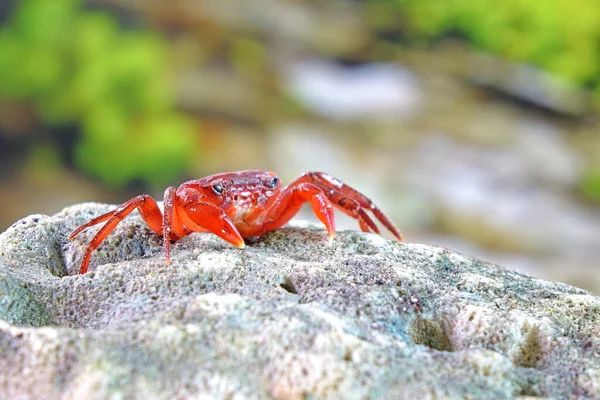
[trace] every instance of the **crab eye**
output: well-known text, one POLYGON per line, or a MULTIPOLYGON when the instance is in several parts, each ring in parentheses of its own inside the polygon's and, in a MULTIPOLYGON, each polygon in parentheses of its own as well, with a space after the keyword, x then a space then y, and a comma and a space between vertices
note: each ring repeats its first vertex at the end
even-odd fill
POLYGON ((278 178, 276 177, 275 177, 266 185, 270 188, 273 189, 277 186, 278 182, 278 178))
POLYGON ((224 189, 220 183, 216 183, 212 185, 212 187, 215 192, 216 193, 220 195, 223 194, 224 189))

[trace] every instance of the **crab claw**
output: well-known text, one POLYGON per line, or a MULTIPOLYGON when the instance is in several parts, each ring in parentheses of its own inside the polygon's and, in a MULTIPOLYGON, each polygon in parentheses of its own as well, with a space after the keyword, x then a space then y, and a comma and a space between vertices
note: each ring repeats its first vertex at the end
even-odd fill
POLYGON ((223 227, 221 230, 221 234, 215 233, 220 237, 239 248, 245 248, 245 243, 241 235, 233 223, 229 218, 227 218, 222 220, 223 227))
POLYGON ((334 238, 336 233, 335 229, 335 225, 334 210, 330 202, 324 194, 319 191, 313 194, 310 202, 313 212, 316 216, 325 226, 328 233, 329 238, 329 242, 332 242, 334 238))
POLYGON ((186 226, 193 231, 209 231, 220 237, 226 241, 239 248, 245 248, 245 243, 242 236, 231 220, 222 209, 209 203, 195 203, 185 207, 185 214, 181 216, 186 226))

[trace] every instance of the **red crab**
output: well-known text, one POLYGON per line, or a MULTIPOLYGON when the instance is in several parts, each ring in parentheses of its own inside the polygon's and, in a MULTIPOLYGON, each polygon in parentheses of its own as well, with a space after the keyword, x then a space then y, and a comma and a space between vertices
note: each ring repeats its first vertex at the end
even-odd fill
POLYGON ((334 206, 357 220, 362 231, 380 233, 379 229, 367 212, 368 209, 401 242, 401 233, 391 220, 364 195, 328 174, 320 172, 307 172, 286 187, 282 187, 280 179, 272 172, 257 170, 243 171, 217 174, 183 183, 178 189, 169 186, 164 193, 164 213, 160 210, 155 199, 145 194, 134 197, 113 210, 89 221, 69 234, 69 241, 88 227, 107 221, 88 243, 79 271, 80 275, 87 272, 91 254, 125 217, 137 208, 152 231, 162 236, 167 266, 170 264, 170 244, 193 232, 211 232, 239 248, 245 248, 244 238, 255 237, 285 225, 300 209, 305 202, 309 202, 315 215, 325 226, 331 239, 335 236, 334 206))

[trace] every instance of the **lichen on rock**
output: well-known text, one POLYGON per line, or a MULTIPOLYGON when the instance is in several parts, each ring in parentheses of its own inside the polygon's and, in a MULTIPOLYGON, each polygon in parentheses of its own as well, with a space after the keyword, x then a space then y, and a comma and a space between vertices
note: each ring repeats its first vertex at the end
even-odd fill
POLYGON ((165 266, 160 237, 151 233, 138 216, 128 217, 93 254, 89 273, 76 275, 90 233, 86 232, 69 242, 68 233, 93 216, 106 212, 110 205, 84 204, 68 208, 54 216, 32 216, 18 222, 0 236, 0 390, 9 398, 179 398, 184 397, 241 398, 507 398, 526 396, 562 398, 600 398, 600 299, 583 290, 560 283, 539 280, 438 247, 389 241, 377 235, 358 232, 339 232, 331 245, 323 228, 297 222, 250 241, 246 249, 237 249, 211 234, 191 234, 173 245, 171 266, 165 266))

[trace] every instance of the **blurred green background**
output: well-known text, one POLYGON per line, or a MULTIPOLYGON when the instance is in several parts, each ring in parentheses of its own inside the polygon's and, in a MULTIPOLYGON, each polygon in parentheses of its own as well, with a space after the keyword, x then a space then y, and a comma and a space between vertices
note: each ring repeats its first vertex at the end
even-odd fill
MULTIPOLYGON (((442 245, 544 278, 564 281, 600 293, 600 136, 598 120, 600 109, 600 3, 593 0, 507 0, 501 3, 490 0, 332 0, 327 2, 303 0, 138 1, 112 0, 25 0, 0 2, 0 231, 28 213, 54 213, 73 203, 85 201, 120 203, 144 191, 161 200, 164 187, 217 172, 245 169, 273 169, 288 183, 307 169, 327 171, 368 195, 402 228, 407 240, 442 245)), ((339 229, 357 229, 356 222, 339 215, 339 229)), ((301 216, 312 218, 306 209, 301 216)))

